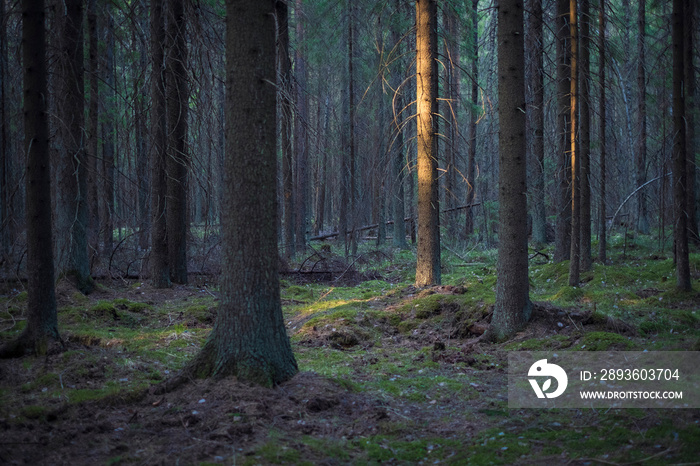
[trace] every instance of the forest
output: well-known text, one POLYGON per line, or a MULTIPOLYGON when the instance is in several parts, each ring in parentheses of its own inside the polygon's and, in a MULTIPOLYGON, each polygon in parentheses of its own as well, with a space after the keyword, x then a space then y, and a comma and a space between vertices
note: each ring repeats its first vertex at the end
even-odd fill
POLYGON ((696 93, 700 27, 696 0, 0 0, 0 464, 564 464, 569 465, 700 464, 700 182, 696 93), (607 378, 590 384, 616 391, 616 400, 570 401, 589 373, 564 364, 598 357, 648 366, 603 366, 607 378), (676 396, 677 402, 619 400, 639 387, 676 396), (519 402, 523 386, 530 401, 519 402))

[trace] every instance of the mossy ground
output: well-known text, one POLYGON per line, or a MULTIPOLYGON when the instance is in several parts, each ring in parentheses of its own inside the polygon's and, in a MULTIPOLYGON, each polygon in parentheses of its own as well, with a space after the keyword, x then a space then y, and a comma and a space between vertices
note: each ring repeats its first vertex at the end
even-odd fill
MULTIPOLYGON (((281 283, 283 310, 301 375, 276 390, 258 389, 229 381, 193 382, 181 391, 164 397, 142 396, 142 390, 165 380, 193 357, 204 342, 216 316, 217 290, 192 286, 157 291, 142 283, 104 283, 88 298, 59 284, 59 324, 67 349, 47 357, 0 362, 0 429, 3 437, 39 444, 32 448, 0 444, 0 458, 32 460, 38 451, 58 462, 71 458, 79 463, 116 464, 155 462, 198 464, 314 464, 331 461, 341 464, 430 464, 593 464, 597 462, 659 464, 696 462, 700 440, 699 410, 512 410, 507 407, 506 357, 509 351, 696 350, 700 350, 700 254, 691 254, 694 293, 675 292, 673 264, 643 239, 629 239, 623 256, 624 241, 611 238, 610 265, 595 264, 575 289, 567 285, 568 263, 555 264, 536 256, 530 263, 531 296, 538 310, 532 325, 504 344, 473 343, 489 320, 495 292, 495 251, 475 248, 443 253, 443 286, 420 291, 411 285, 415 257, 413 251, 362 252, 373 260, 358 261, 358 274, 383 278, 349 284, 343 281, 305 282, 288 276, 281 283), (75 438, 74 447, 54 443, 46 433, 57 430, 75 438)), ((3 342, 21 333, 27 293, 9 290, 0 297, 0 337, 3 342)))

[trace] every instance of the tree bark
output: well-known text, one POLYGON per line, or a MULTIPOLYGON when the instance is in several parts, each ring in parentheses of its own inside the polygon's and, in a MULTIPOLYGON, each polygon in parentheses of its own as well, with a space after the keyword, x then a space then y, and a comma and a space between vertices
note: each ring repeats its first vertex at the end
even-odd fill
MULTIPOLYGON (((647 150, 646 139, 646 112, 645 43, 645 8, 646 0, 640 0, 638 3, 638 16, 637 20, 638 30, 638 53, 637 76, 638 98, 637 118, 638 134, 635 151, 636 155, 636 181, 637 187, 642 186, 647 180, 646 167, 646 154, 647 150)), ((637 198, 637 230, 643 234, 649 234, 649 224, 647 208, 647 200, 645 192, 641 192, 637 198)))
POLYGON ((489 332, 490 338, 501 341, 518 331, 530 318, 532 306, 529 297, 527 241, 527 178, 525 146, 525 115, 522 109, 525 103, 524 87, 524 56, 523 3, 518 0, 500 0, 498 8, 498 60, 499 142, 499 238, 496 295, 496 302, 489 332))
POLYGON ((234 375, 241 379, 268 386, 276 385, 292 377, 298 369, 284 325, 279 290, 276 223, 277 209, 276 182, 276 89, 271 83, 275 83, 275 44, 274 1, 238 2, 227 0, 227 43, 226 52, 227 90, 226 94, 227 150, 225 165, 224 212, 237 212, 222 218, 223 236, 222 295, 214 328, 200 353, 189 367, 193 374, 201 377, 234 375))
POLYGON ((580 280, 580 177, 580 162, 577 158, 578 154, 578 132, 579 128, 578 111, 578 35, 577 8, 577 0, 570 0, 569 15, 571 62, 570 71, 571 75, 570 80, 570 136, 571 194, 571 233, 569 273, 569 286, 577 286, 580 280))
POLYGON ((673 67, 673 121, 674 127, 673 150, 673 159, 674 227, 675 258, 677 279, 677 288, 682 291, 689 291, 691 287, 690 270, 689 264, 687 198, 687 167, 685 117, 685 105, 683 92, 684 84, 684 19, 685 9, 684 0, 673 0, 672 25, 673 67))
POLYGON ((580 271, 588 271, 592 268, 591 245, 591 209, 590 176, 590 0, 581 0, 581 14, 580 55, 579 59, 580 67, 579 89, 580 127, 579 157, 580 163, 579 185, 580 195, 580 271))
POLYGON ((151 51, 152 63, 151 86, 151 135, 152 143, 150 156, 151 174, 151 207, 152 221, 150 263, 153 286, 157 288, 170 287, 170 273, 168 263, 168 255, 166 217, 166 115, 164 63, 165 22, 163 8, 163 0, 151 0, 151 51))
MULTIPOLYGON (((407 169, 404 144, 402 118, 405 102, 402 86, 402 60, 398 59, 395 62, 399 65, 391 69, 391 86, 394 90, 391 119, 392 123, 393 140, 390 151, 392 159, 393 215, 394 220, 393 229, 393 246, 402 249, 407 249, 406 234, 406 225, 401 221, 405 216, 405 192, 404 187, 407 169)), ((398 23, 394 20, 391 27, 391 42, 398 56, 401 56, 401 33, 398 23)), ((396 14, 401 14, 401 0, 395 0, 395 10, 396 14)))
POLYGON ((16 357, 27 353, 46 354, 50 340, 60 340, 57 324, 52 238, 51 219, 51 179, 49 153, 49 134, 46 97, 47 87, 44 1, 40 0, 22 0, 22 23, 23 83, 23 103, 26 161, 27 262, 28 279, 27 286, 27 322, 24 332, 16 339, 0 347, 0 357, 16 357))
POLYGON ((435 0, 416 0, 417 48, 416 72, 417 76, 417 163, 418 185, 418 234, 416 280, 416 286, 421 287, 440 284, 441 280, 438 179, 437 174, 437 139, 436 134, 438 76, 437 63, 437 6, 435 0))
POLYGON ((557 127, 556 132, 558 136, 558 166, 556 172, 557 194, 557 212, 555 228, 555 239, 554 262, 560 262, 569 259, 571 250, 571 225, 572 199, 570 187, 571 183, 571 163, 570 92, 571 67, 570 58, 571 46, 570 48, 569 0, 557 0, 556 38, 557 46, 557 127))
POLYGON ((88 139, 87 148, 87 155, 89 168, 88 173, 88 241, 92 258, 99 256, 99 236, 100 224, 98 187, 99 189, 98 158, 99 136, 98 132, 99 124, 99 94, 99 88, 98 84, 99 76, 97 10, 97 0, 88 0, 87 16, 88 34, 88 64, 89 72, 88 85, 90 92, 88 107, 87 135, 88 139))
POLYGON ((599 88, 600 86, 599 109, 600 165, 600 194, 598 213, 599 240, 598 251, 598 261, 602 264, 606 263, 607 248, 606 185, 606 89, 605 74, 606 62, 605 29, 606 25, 605 20, 605 0, 600 0, 598 41, 599 55, 599 88))
POLYGON ((545 186, 544 178, 545 174, 544 149, 544 80, 543 57, 543 21, 542 0, 530 0, 530 11, 528 24, 529 30, 528 38, 529 42, 528 50, 529 58, 526 62, 530 69, 529 73, 532 90, 532 97, 531 104, 527 106, 529 129, 526 134, 530 134, 532 139, 530 146, 532 151, 530 161, 532 180, 530 187, 532 210, 532 235, 534 243, 541 246, 547 243, 546 231, 545 186))
POLYGON ((687 172, 687 195, 689 240, 700 247, 700 236, 698 230, 696 198, 697 185, 696 180, 697 167, 696 162, 696 143, 695 139, 696 133, 696 75, 694 65, 694 44, 695 10, 697 6, 695 0, 686 0, 684 20, 685 37, 684 53, 685 111, 686 134, 687 172))
POLYGON ((166 71, 167 151, 166 165, 167 177, 166 226, 167 230, 168 264, 172 283, 187 284, 187 233, 189 229, 188 192, 188 172, 190 163, 187 146, 187 116, 189 105, 188 79, 185 64, 187 59, 186 38, 186 21, 183 0, 169 0, 166 41, 167 59, 166 71))
POLYGON ((107 13, 107 21, 105 41, 106 45, 104 61, 103 78, 107 88, 104 104, 104 111, 105 117, 102 124, 103 148, 103 175, 104 179, 103 186, 103 250, 107 257, 111 255, 113 247, 115 203, 115 132, 116 108, 114 95, 115 85, 115 74, 114 53, 115 41, 114 20, 111 10, 111 6, 106 5, 107 13))
MULTIPOLYGON (((473 204, 476 196, 476 157, 477 135, 478 101, 478 0, 472 0, 471 15, 471 64, 470 109, 469 113, 470 117, 467 133, 468 148, 467 159, 467 173, 466 204, 469 205, 473 204)), ((474 231, 474 212, 470 207, 465 214, 465 233, 467 237, 471 236, 474 231)))
POLYGON ((307 89, 306 48, 304 44, 305 36, 302 15, 302 0, 296 0, 296 24, 297 46, 295 56, 296 92, 295 96, 297 109, 294 132, 296 171, 295 212, 296 227, 295 232, 296 250, 301 251, 306 248, 309 231, 309 195, 310 191, 309 180, 309 144, 308 131, 309 119, 307 89))

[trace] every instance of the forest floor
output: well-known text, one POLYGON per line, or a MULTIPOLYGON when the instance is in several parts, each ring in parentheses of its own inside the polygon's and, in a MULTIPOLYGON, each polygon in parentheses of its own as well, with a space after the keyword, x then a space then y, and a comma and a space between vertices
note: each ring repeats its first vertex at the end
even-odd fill
MULTIPOLYGON (((651 238, 611 239, 611 262, 583 274, 581 287, 567 287, 568 263, 554 264, 540 254, 530 260, 531 296, 536 305, 531 323, 510 341, 496 345, 477 341, 488 322, 494 299, 496 250, 444 250, 443 286, 420 290, 412 286, 415 253, 369 247, 343 276, 330 270, 344 262, 327 249, 291 264, 329 273, 284 274, 282 282, 283 309, 300 371, 292 380, 272 389, 249 386, 232 379, 195 380, 164 396, 142 393, 175 373, 198 351, 214 322, 218 289, 193 275, 193 284, 159 291, 140 281, 103 281, 96 292, 84 297, 65 280, 58 283, 59 325, 66 347, 45 357, 0 361, 0 464, 379 464, 662 464, 700 464, 700 409, 509 409, 507 397, 507 354, 518 350, 700 350, 700 253, 690 255, 694 292, 676 293, 672 259, 654 250, 651 238)), ((0 343, 14 337, 23 329, 26 295, 19 285, 0 291, 0 343)))

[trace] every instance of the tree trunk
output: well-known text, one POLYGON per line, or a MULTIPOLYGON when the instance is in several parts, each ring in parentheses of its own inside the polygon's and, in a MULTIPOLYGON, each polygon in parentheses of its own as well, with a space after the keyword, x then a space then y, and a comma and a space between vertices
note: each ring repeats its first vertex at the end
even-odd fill
POLYGON ((417 48, 416 72, 417 76, 417 163, 418 185, 418 234, 416 280, 416 286, 421 287, 440 284, 441 278, 438 181, 437 172, 437 138, 436 133, 438 76, 437 63, 437 5, 435 0, 416 0, 417 48))
POLYGON ((103 190, 103 250, 106 256, 110 257, 113 247, 113 240, 115 205, 115 145, 114 136, 116 116, 115 87, 114 49, 115 45, 114 32, 114 21, 111 11, 111 7, 107 5, 106 45, 104 61, 104 80, 106 84, 105 115, 102 125, 103 147, 103 175, 104 179, 103 190))
POLYGON ((7 37, 5 15, 5 2, 0 0, 0 257, 4 258, 5 255, 9 253, 11 241, 10 234, 11 222, 10 187, 10 158, 7 149, 7 127, 6 94, 5 90, 7 77, 6 62, 6 47, 7 37))
POLYGON ((599 55, 599 85, 600 89, 599 106, 600 167, 600 193, 598 219, 599 235, 598 261, 602 264, 606 263, 607 248, 606 201, 606 97, 605 78, 606 58, 605 35, 605 0, 600 0, 598 41, 599 55))
POLYGON ((570 82, 570 138, 571 190, 571 233, 569 273, 569 286, 578 286, 580 279, 580 178, 580 162, 577 158, 578 154, 578 132, 579 128, 578 113, 578 33, 577 10, 577 0, 570 0, 569 12, 571 63, 570 71, 571 75, 570 82))
POLYGON ((153 286, 157 288, 170 287, 170 273, 168 263, 168 253, 166 221, 166 113, 164 67, 164 57, 165 23, 163 9, 163 0, 151 0, 151 52, 152 62, 151 85, 151 135, 152 143, 150 156, 151 174, 151 207, 152 221, 150 263, 153 286))
POLYGON ((580 167, 579 181, 580 199, 580 271, 588 271, 592 268, 591 247, 591 216, 590 171, 590 0, 581 0, 581 20, 580 55, 579 59, 580 67, 579 89, 580 127, 579 155, 580 167))
MULTIPOLYGON (((476 195, 476 155, 477 135, 478 101, 478 0, 472 0, 471 17, 471 22, 470 24, 472 37, 471 48, 471 76, 470 109, 469 113, 470 117, 467 133, 468 148, 467 159, 467 172, 466 205, 473 205, 476 195)), ((467 237, 472 235, 474 231, 474 213, 471 207, 465 213, 465 233, 467 237)))
POLYGON ((43 0, 22 0, 22 45, 24 74, 23 93, 26 164, 27 260, 27 320, 25 330, 17 339, 0 347, 0 357, 16 357, 27 353, 46 354, 50 340, 60 340, 57 323, 53 255, 52 246, 53 242, 51 224, 51 179, 49 153, 49 134, 47 108, 47 83, 45 43, 45 17, 43 0))
MULTIPOLYGON (((638 3, 638 17, 637 21, 638 29, 638 57, 637 74, 638 102, 637 115, 638 137, 635 150, 636 156, 636 186, 640 187, 647 181, 646 170, 646 154, 647 150, 646 139, 646 95, 645 68, 646 64, 645 59, 645 8, 646 0, 640 0, 638 3)), ((643 189, 637 196, 637 230, 643 234, 649 234, 649 224, 647 208, 647 197, 643 189)))
MULTIPOLYGON (((397 66, 391 69, 391 86, 394 91, 392 109, 392 142, 391 146, 392 168, 391 176, 393 189, 393 216, 394 220, 393 229, 393 246, 400 249, 407 249, 406 234, 406 225, 402 220, 405 216, 405 192, 404 187, 407 170, 404 144, 402 118, 405 103, 401 86, 402 82, 403 60, 396 59, 397 66)), ((401 32, 396 20, 391 26, 391 42, 398 56, 401 56, 401 32)), ((395 0, 395 10, 397 14, 401 14, 401 0, 395 0)))
POLYGON ((532 306, 529 297, 527 238, 527 204, 526 159, 523 149, 525 145, 525 115, 521 109, 525 101, 524 88, 524 64, 523 15, 522 2, 518 0, 500 0, 498 11, 498 92, 500 129, 499 134, 499 238, 496 295, 496 302, 489 332, 492 339, 501 341, 518 331, 530 318, 532 306))
POLYGON ((545 188, 544 151, 544 81, 543 58, 543 21, 542 0, 530 0, 528 46, 529 58, 526 62, 530 69, 529 73, 532 90, 532 96, 531 105, 527 106, 528 117, 526 122, 530 129, 525 133, 531 135, 532 141, 528 146, 532 149, 530 163, 531 168, 530 201, 532 205, 532 237, 536 245, 541 246, 547 243, 546 230, 545 188))
POLYGON ((556 40, 557 44, 557 125, 558 145, 557 149, 559 161, 556 175, 558 196, 555 232, 555 239, 554 262, 560 262, 569 259, 571 250, 571 225, 572 199, 570 187, 571 183, 571 162, 570 93, 571 66, 570 59, 571 45, 570 47, 569 0, 557 0, 556 40))
POLYGON ((224 211, 238 214, 223 216, 223 256, 221 284, 222 295, 214 327, 206 343, 190 367, 193 374, 201 377, 234 375, 241 379, 268 386, 276 385, 292 377, 298 369, 284 325, 279 290, 276 224, 277 205, 276 188, 276 132, 275 73, 275 45, 274 0, 238 3, 228 0, 227 5, 227 40, 226 55, 227 87, 226 104, 227 136, 226 141, 224 211))
POLYGON ((673 120, 674 128, 673 159, 674 227, 674 234, 675 256, 677 279, 677 288, 682 291, 690 291, 691 285, 689 261, 687 203, 687 167, 685 118, 684 87, 684 0, 673 0, 672 27, 673 59, 673 120))
POLYGON ((166 89, 167 154, 166 163, 167 179, 166 226, 167 230, 168 264, 172 283, 187 284, 187 233, 189 229, 189 220, 187 200, 188 194, 188 171, 190 163, 187 146, 187 116, 189 105, 189 97, 187 71, 185 65, 187 59, 184 0, 169 0, 166 38, 167 42, 166 89))
POLYGON ((89 40, 88 47, 88 64, 89 72, 88 85, 90 92, 90 97, 88 105, 88 120, 87 124, 88 148, 87 158, 89 167, 88 174, 88 241, 92 258, 99 255, 99 235, 100 225, 98 189, 99 185, 98 162, 98 146, 99 136, 98 131, 99 125, 98 104, 99 100, 98 89, 99 74, 98 43, 96 0, 88 0, 87 19, 89 40))
POLYGON ((693 48, 694 42, 695 23, 694 18, 696 6, 696 0, 686 0, 686 8, 684 17, 685 23, 684 65, 686 141, 687 165, 687 205, 689 240, 700 247, 700 238, 696 213, 696 192, 698 188, 696 184, 696 144, 695 140, 696 130, 695 126, 696 118, 696 87, 694 61, 694 52, 693 48))
POLYGON ((305 38, 302 15, 302 0, 296 0, 296 23, 297 45, 295 57, 296 91, 296 98, 297 110, 294 131, 296 170, 296 184, 295 215, 296 225, 295 232, 296 250, 300 251, 306 248, 309 232, 309 165, 308 160, 309 144, 308 131, 309 119, 307 89, 307 73, 305 59, 306 48, 304 44, 305 38))
MULTIPOLYGON (((138 89, 135 101, 135 129, 136 157, 138 184, 139 243, 139 247, 144 250, 148 249, 150 224, 149 185, 147 138, 147 122, 146 107, 148 96, 148 91, 144 79, 137 75, 135 79, 134 89, 138 89)), ((147 26, 146 21, 148 14, 145 0, 139 0, 139 8, 141 12, 140 27, 135 33, 140 52, 140 65, 142 70, 147 70, 147 46, 145 32, 147 26)))
POLYGON ((354 229, 357 225, 358 213, 357 199, 358 198, 356 168, 357 168, 355 140, 355 100, 354 87, 355 83, 354 72, 354 29, 353 0, 348 0, 348 86, 349 130, 348 148, 349 152, 349 220, 350 228, 353 232, 350 236, 350 252, 353 257, 357 255, 357 250, 358 246, 357 239, 354 229))

